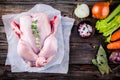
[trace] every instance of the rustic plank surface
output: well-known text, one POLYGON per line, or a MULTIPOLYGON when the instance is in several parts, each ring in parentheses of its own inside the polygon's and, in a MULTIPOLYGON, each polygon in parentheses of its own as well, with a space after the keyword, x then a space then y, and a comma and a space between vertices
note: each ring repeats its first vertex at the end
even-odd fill
MULTIPOLYGON (((92 9, 91 8, 95 2, 108 1, 106 0, 0 0, 0 80, 74 80, 89 79, 94 80, 92 79, 103 80, 120 80, 120 66, 119 64, 115 64, 109 63, 111 68, 113 72, 108 75, 106 75, 102 76, 94 65, 92 65, 91 61, 95 56, 97 52, 99 45, 103 40, 104 38, 100 35, 102 34, 98 34, 96 30, 95 35, 87 39, 83 39, 78 36, 77 29, 77 24, 82 20, 91 20, 93 25, 95 25, 96 19, 92 18, 91 13, 90 16, 84 19, 80 19, 76 18, 73 12, 76 6, 76 4, 81 3, 85 3, 89 5, 90 9, 92 9), (7 55, 7 51, 8 45, 5 33, 4 28, 2 21, 1 16, 7 14, 18 13, 29 10, 31 8, 36 4, 37 4, 40 3, 48 4, 61 11, 62 12, 62 16, 68 16, 74 18, 76 20, 72 29, 71 35, 70 38, 70 58, 69 69, 68 74, 59 74, 41 73, 30 73, 26 72, 22 73, 11 73, 10 66, 5 66, 5 60, 7 55)), ((112 4, 110 6, 111 12, 119 3, 120 5, 120 0, 113 0, 112 4)), ((109 52, 110 51, 106 50, 108 55, 109 57, 109 52)))

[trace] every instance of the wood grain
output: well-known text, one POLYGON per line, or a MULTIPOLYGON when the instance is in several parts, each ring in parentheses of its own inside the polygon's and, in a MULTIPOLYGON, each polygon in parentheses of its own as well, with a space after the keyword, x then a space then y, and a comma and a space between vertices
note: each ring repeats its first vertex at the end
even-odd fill
MULTIPOLYGON (((120 78, 120 64, 116 64, 110 63, 109 64, 113 72, 112 72, 108 75, 106 75, 102 76, 99 72, 97 68, 93 64, 92 66, 91 60, 96 57, 95 56, 97 52, 99 46, 102 41, 103 44, 105 48, 106 43, 104 41, 103 43, 104 37, 102 36, 96 31, 95 30, 95 35, 87 39, 83 39, 78 35, 77 30, 77 26, 79 22, 83 20, 87 20, 91 21, 94 27, 97 20, 93 18, 92 17, 91 13, 90 12, 90 16, 84 19, 79 19, 75 17, 74 13, 73 13, 75 8, 78 3, 85 3, 89 5, 90 9, 91 9, 94 3, 104 1, 109 1, 107 0, 0 0, 0 80, 57 80, 79 80, 84 79, 89 80, 87 79, 94 80, 119 80, 120 78), (75 18, 75 22, 71 32, 70 41, 70 54, 69 69, 68 74, 59 74, 41 73, 30 73, 26 72, 18 73, 12 73, 10 69, 12 68, 9 66, 5 66, 5 62, 7 55, 8 47, 7 38, 5 34, 4 26, 2 20, 2 15, 19 13, 22 12, 26 11, 32 8, 35 4, 39 4, 40 3, 47 4, 61 11, 63 17, 64 16, 68 16, 72 18, 75 18)), ((119 3, 120 5, 120 0, 113 0, 112 4, 110 6, 110 13, 119 3)), ((107 54, 110 54, 108 50, 106 48, 107 54)), ((109 58, 109 55, 108 56, 109 58)))

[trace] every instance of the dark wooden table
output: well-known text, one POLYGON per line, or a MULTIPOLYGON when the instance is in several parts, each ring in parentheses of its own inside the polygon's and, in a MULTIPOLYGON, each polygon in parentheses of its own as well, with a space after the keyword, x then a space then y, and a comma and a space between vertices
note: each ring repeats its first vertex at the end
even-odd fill
MULTIPOLYGON (((92 59, 95 58, 96 52, 97 54, 98 47, 100 44, 101 42, 106 48, 106 43, 104 43, 104 39, 101 34, 100 34, 96 31, 94 36, 91 37, 87 39, 83 39, 78 36, 77 31, 77 24, 82 20, 91 20, 93 25, 95 25, 96 19, 92 18, 91 13, 90 16, 84 19, 80 19, 76 18, 73 12, 76 6, 76 4, 81 3, 85 3, 89 5, 90 8, 90 10, 94 3, 101 1, 108 1, 106 0, 25 0, 0 0, 0 80, 79 80, 84 79, 89 80, 87 79, 95 80, 93 79, 102 80, 120 80, 120 64, 115 64, 109 63, 110 66, 113 72, 108 75, 101 75, 98 70, 91 62, 92 59), (22 73, 11 73, 10 66, 5 66, 5 62, 7 54, 7 46, 8 46, 5 33, 4 31, 4 27, 2 21, 1 16, 5 14, 16 13, 18 13, 29 10, 31 8, 36 4, 39 4, 37 3, 42 3, 50 5, 59 10, 62 12, 62 16, 68 16, 76 19, 76 20, 72 29, 72 30, 70 38, 70 54, 69 69, 68 74, 55 74, 41 73, 43 74, 37 73, 30 73, 26 72, 22 73)), ((111 12, 119 3, 120 5, 120 0, 113 0, 112 4, 110 6, 111 12)), ((108 57, 109 57, 110 52, 106 49, 108 57)))

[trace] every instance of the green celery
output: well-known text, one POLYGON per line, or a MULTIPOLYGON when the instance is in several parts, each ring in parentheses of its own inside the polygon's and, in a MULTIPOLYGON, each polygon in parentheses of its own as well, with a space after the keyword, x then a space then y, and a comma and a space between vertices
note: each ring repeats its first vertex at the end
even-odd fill
POLYGON ((110 38, 109 40, 111 34, 120 27, 120 4, 116 7, 118 8, 114 8, 116 9, 106 18, 102 20, 99 20, 97 21, 95 26, 98 31, 99 29, 99 33, 103 33, 103 36, 107 37, 106 41, 109 42, 110 42, 110 38))

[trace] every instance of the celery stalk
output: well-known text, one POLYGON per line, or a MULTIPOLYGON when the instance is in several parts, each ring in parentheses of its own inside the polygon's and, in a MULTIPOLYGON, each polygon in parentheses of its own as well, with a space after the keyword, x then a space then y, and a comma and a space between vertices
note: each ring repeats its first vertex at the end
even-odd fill
POLYGON ((118 14, 120 13, 120 3, 115 9, 105 20, 108 22, 118 14))
POLYGON ((119 4, 110 15, 106 18, 102 20, 99 20, 97 21, 95 26, 98 31, 99 29, 99 33, 103 33, 103 36, 107 37, 107 40, 105 41, 110 42, 110 35, 116 30, 120 27, 120 4, 119 4))

